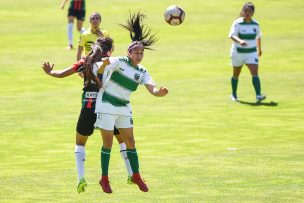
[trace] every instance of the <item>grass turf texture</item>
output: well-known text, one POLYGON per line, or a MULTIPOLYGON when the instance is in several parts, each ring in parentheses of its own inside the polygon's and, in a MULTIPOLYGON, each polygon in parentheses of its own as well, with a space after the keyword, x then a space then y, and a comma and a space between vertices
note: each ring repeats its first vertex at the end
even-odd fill
MULTIPOLYGON (((285 0, 255 1, 256 9, 255 17, 260 23, 263 34, 262 43, 263 55, 260 61, 260 71, 262 90, 269 98, 260 105, 254 105, 255 99, 249 71, 244 68, 240 78, 238 94, 243 103, 230 102, 230 77, 232 71, 229 64, 229 53, 231 42, 227 37, 231 24, 240 12, 243 1, 154 1, 88 1, 85 27, 89 26, 88 15, 95 10, 102 12, 103 20, 102 27, 108 30, 115 41, 114 56, 123 55, 130 40, 128 33, 117 25, 127 19, 128 11, 143 10, 149 17, 145 22, 150 25, 160 38, 155 51, 146 51, 143 63, 158 84, 167 86, 171 93, 165 98, 154 98, 143 87, 132 95, 136 140, 142 174, 151 189, 147 194, 140 192, 137 187, 126 185, 127 176, 119 152, 118 145, 114 142, 110 163, 110 175, 113 195, 104 194, 98 184, 100 169, 99 155, 101 143, 100 134, 97 130, 87 143, 86 179, 89 185, 87 191, 80 195, 76 192, 77 180, 74 158, 75 126, 79 114, 82 82, 76 75, 66 79, 56 79, 46 76, 40 67, 43 61, 48 60, 56 64, 55 69, 67 67, 75 61, 77 51, 66 51, 66 8, 61 12, 58 1, 18 0, 14 1, 2 0, 0 10, 0 34, 1 38, 0 59, 1 69, 0 82, 0 202, 228 202, 302 202, 304 194, 304 126, 303 56, 304 44, 304 2, 300 0, 289 1, 285 0), (181 26, 171 27, 163 19, 163 10, 170 4, 177 4, 184 8, 186 15, 185 21, 181 26)), ((75 29, 74 39, 76 45, 78 36, 75 29)))

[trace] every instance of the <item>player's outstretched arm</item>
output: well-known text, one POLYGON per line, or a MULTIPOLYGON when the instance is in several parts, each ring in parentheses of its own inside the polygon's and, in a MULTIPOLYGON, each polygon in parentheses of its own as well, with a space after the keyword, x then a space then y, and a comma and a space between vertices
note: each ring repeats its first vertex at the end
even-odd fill
POLYGON ((149 92, 153 95, 158 97, 162 97, 168 94, 169 90, 165 87, 156 88, 156 86, 151 84, 147 84, 146 87, 149 92))
POLYGON ((59 78, 63 78, 73 74, 75 73, 75 70, 71 67, 61 70, 53 70, 54 64, 51 65, 49 62, 44 62, 42 67, 45 73, 53 77, 59 78))
POLYGON ((67 0, 63 0, 60 6, 61 9, 64 9, 65 3, 66 5, 67 0))

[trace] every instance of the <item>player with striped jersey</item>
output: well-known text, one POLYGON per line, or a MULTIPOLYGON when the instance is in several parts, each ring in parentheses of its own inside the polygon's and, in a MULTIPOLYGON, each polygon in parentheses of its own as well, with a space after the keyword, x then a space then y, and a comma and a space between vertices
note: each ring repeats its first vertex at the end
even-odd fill
POLYGON ((97 115, 95 126, 101 129, 103 141, 101 156, 102 175, 99 183, 105 193, 113 193, 109 183, 108 174, 109 163, 113 137, 113 126, 115 125, 124 137, 127 148, 127 153, 133 173, 133 181, 143 192, 147 192, 148 188, 146 184, 142 179, 139 172, 139 162, 134 140, 132 110, 130 104, 130 96, 132 92, 136 91, 139 85, 145 85, 147 89, 152 95, 162 97, 168 93, 168 89, 164 87, 156 88, 155 82, 152 79, 148 72, 140 63, 144 56, 144 49, 148 49, 156 40, 155 35, 150 35, 151 29, 143 29, 142 21, 145 16, 139 12, 131 16, 126 25, 121 25, 130 32, 130 35, 133 42, 128 46, 128 56, 126 57, 109 58, 100 63, 95 64, 95 66, 100 67, 97 72, 104 72, 103 77, 103 84, 101 89, 98 94, 95 111, 97 115))
MULTIPOLYGON (((85 147, 88 137, 92 135, 94 131, 94 125, 96 120, 95 107, 97 95, 100 87, 96 78, 102 78, 102 75, 97 74, 97 67, 91 71, 91 68, 88 68, 86 64, 96 62, 101 60, 101 58, 110 56, 113 50, 113 40, 110 38, 98 38, 92 45, 92 50, 88 55, 77 62, 70 67, 63 70, 53 70, 54 64, 52 65, 48 62, 44 63, 42 68, 44 69, 45 73, 53 77, 60 78, 67 77, 75 73, 80 72, 84 72, 84 84, 82 98, 82 105, 76 129, 76 135, 75 156, 76 166, 78 174, 78 182, 77 189, 78 193, 84 192, 87 185, 85 178, 85 172, 84 167, 86 156, 86 152, 85 147)), ((132 183, 131 177, 133 173, 127 156, 126 147, 121 134, 120 135, 118 131, 114 126, 114 133, 120 147, 120 152, 125 164, 128 174, 128 184, 132 183)))
MULTIPOLYGON (((107 114, 112 114, 125 116, 132 117, 130 102, 130 96, 132 92, 136 91, 139 85, 151 85, 155 86, 155 82, 154 82, 145 68, 140 64, 134 66, 129 57, 111 57, 104 61, 99 63, 106 63, 111 64, 106 67, 104 74, 103 85, 106 89, 104 90, 103 94, 99 94, 97 101, 103 105, 97 105, 96 112, 107 114)), ((100 65, 98 62, 96 66, 100 65)))
POLYGON ((255 90, 256 96, 256 101, 260 102, 267 97, 261 94, 261 89, 260 80, 258 74, 258 57, 262 56, 261 43, 261 33, 259 25, 252 17, 253 16, 255 7, 251 2, 247 2, 243 7, 239 18, 233 22, 232 26, 230 30, 229 36, 234 42, 231 48, 231 61, 233 68, 233 75, 231 79, 232 91, 231 99, 234 101, 238 101, 237 93, 238 79, 243 65, 246 64, 250 71, 252 76, 252 82, 255 90))

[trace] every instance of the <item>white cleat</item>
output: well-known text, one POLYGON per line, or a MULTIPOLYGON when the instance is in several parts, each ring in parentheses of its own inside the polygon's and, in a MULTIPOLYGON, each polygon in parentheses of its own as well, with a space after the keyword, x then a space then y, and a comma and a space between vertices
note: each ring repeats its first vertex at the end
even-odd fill
POLYGON ((238 98, 233 95, 230 96, 230 97, 232 101, 237 102, 239 101, 238 98))
POLYGON ((259 103, 267 98, 266 97, 265 95, 257 95, 256 98, 256 102, 259 103))

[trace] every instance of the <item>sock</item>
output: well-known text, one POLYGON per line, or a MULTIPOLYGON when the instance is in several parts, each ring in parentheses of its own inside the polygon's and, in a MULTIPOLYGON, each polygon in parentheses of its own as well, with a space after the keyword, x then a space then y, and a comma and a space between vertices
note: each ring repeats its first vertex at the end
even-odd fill
POLYGON ((80 182, 80 179, 84 177, 85 170, 84 169, 85 159, 86 155, 85 151, 85 147, 80 145, 75 145, 75 158, 76 164, 78 175, 78 179, 80 182))
POLYGON ((261 93, 261 89, 260 80, 258 76, 259 75, 256 75, 252 77, 252 81, 256 94, 256 95, 260 95, 261 93))
POLYGON ((108 176, 108 172, 110 157, 111 149, 107 149, 103 147, 102 146, 101 153, 101 162, 102 176, 108 176))
POLYGON ((80 34, 84 33, 86 31, 84 27, 82 27, 80 31, 80 34))
POLYGON ((125 143, 121 143, 120 146, 120 153, 122 157, 122 158, 124 161, 127 172, 129 176, 132 176, 133 174, 129 160, 127 154, 126 147, 125 143))
POLYGON ((139 173, 139 165, 138 156, 136 150, 137 149, 127 149, 127 155, 130 162, 130 163, 133 173, 139 173))
POLYGON ((67 29, 67 33, 69 44, 69 45, 73 45, 73 23, 68 23, 67 29))
POLYGON ((232 91, 232 95, 237 98, 237 94, 236 91, 237 93, 238 79, 233 77, 232 77, 231 80, 232 91))

